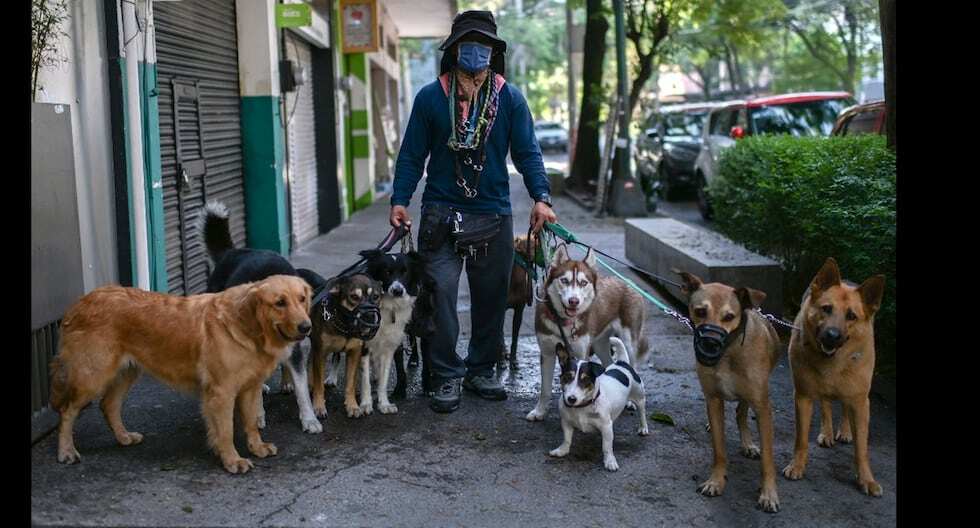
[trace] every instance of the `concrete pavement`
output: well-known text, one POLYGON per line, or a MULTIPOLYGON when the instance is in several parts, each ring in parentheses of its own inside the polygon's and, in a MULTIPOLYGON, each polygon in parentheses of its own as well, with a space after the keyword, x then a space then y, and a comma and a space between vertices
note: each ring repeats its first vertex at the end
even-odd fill
MULTIPOLYGON (((811 431, 810 463, 804 481, 777 480, 782 510, 774 516, 755 510, 761 465, 739 455, 733 403, 726 407, 729 482, 722 497, 705 498, 694 490, 708 476, 712 455, 704 402, 694 370, 690 334, 684 326, 649 306, 646 329, 653 350, 651 363, 638 369, 646 384, 648 412, 670 414, 676 426, 651 422, 651 437, 636 436, 637 417, 626 412, 615 424, 618 473, 603 469, 599 435, 576 433, 569 457, 554 460, 546 454, 562 441, 556 396, 546 421, 532 424, 522 418, 534 405, 540 375, 530 309, 526 311, 520 339, 519 368, 502 374, 510 395, 506 402, 487 402, 464 392, 461 410, 446 416, 432 413, 418 390, 418 371, 406 400, 398 401, 399 414, 348 419, 343 412, 341 391, 330 391, 323 435, 311 435, 301 432, 294 397, 278 394, 278 375, 271 383, 274 393, 266 396, 267 426, 263 437, 279 446, 279 456, 254 460, 256 468, 245 475, 228 475, 207 448, 197 400, 168 389, 146 375, 135 385, 122 412, 129 428, 146 435, 142 445, 118 447, 95 404, 82 413, 76 427, 76 441, 83 463, 67 467, 56 463, 56 436, 51 434, 32 447, 32 522, 37 525, 160 526, 421 526, 719 525, 724 526, 892 526, 896 522, 896 448, 895 411, 873 396, 870 446, 872 467, 885 495, 878 499, 862 496, 853 481, 853 446, 816 447, 817 416, 811 431)), ((295 252, 292 262, 330 276, 356 260, 356 251, 374 246, 388 230, 385 200, 355 215, 350 221, 295 252)), ((585 240, 620 258, 624 254, 622 220, 597 220, 567 199, 555 197, 559 221, 585 240)), ((784 355, 769 384, 775 413, 777 470, 790 460, 793 442, 793 409, 790 373, 784 355)), ((519 178, 511 180, 516 232, 525 232, 530 201, 519 178)), ((460 285, 461 338, 457 350, 463 355, 470 332, 469 296, 465 278, 460 285)), ((243 435, 239 432, 235 442, 243 456, 246 452, 243 435)), ((418 219, 418 203, 411 210, 418 219)))

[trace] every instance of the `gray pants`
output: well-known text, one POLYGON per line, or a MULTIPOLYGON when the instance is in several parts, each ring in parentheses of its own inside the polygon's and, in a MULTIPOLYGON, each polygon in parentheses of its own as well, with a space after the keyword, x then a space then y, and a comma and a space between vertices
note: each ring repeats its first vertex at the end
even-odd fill
MULTIPOLYGON (((435 333, 421 341, 422 352, 428 363, 431 377, 437 384, 446 379, 468 376, 491 376, 500 351, 505 311, 507 307, 507 295, 513 261, 513 229, 511 216, 503 216, 498 234, 490 243, 487 252, 474 258, 462 258, 456 253, 451 236, 446 236, 436 247, 428 248, 421 239, 418 245, 419 251, 427 257, 429 273, 436 282, 435 309, 435 333), (456 352, 459 329, 457 306, 459 280, 465 261, 471 299, 471 337, 465 362, 456 352)), ((419 231, 421 237, 428 225, 425 212, 419 231)))

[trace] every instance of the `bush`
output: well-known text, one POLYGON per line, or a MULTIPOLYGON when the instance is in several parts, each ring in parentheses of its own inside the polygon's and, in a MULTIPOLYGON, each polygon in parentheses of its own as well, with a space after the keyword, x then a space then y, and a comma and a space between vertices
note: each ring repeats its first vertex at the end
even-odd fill
POLYGON ((796 314, 803 294, 816 272, 829 255, 836 259, 844 277, 858 283, 877 273, 886 274, 886 288, 882 306, 876 317, 877 372, 895 376, 896 256, 896 175, 895 156, 886 146, 885 137, 868 135, 830 138, 799 138, 788 136, 765 136, 745 138, 723 153, 719 166, 719 173, 708 189, 719 231, 750 249, 778 260, 784 268, 784 295, 787 314, 796 314))

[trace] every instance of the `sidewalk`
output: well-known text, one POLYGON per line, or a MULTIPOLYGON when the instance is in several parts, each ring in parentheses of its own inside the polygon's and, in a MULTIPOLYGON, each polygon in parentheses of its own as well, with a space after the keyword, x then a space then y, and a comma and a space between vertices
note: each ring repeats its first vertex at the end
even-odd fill
MULTIPOLYGON (((726 406, 729 483, 722 497, 705 498, 694 490, 709 475, 712 453, 704 402, 695 372, 690 332, 649 304, 646 331, 653 350, 651 364, 637 369, 647 388, 647 412, 670 414, 676 426, 650 421, 651 436, 636 436, 637 417, 626 412, 616 423, 615 450, 621 469, 613 474, 602 467, 600 435, 576 433, 569 456, 554 460, 547 455, 562 439, 556 396, 545 422, 529 423, 522 418, 534 406, 539 379, 538 353, 533 331, 533 310, 526 310, 521 332, 518 370, 503 374, 510 399, 491 403, 464 392, 461 410, 446 416, 432 413, 419 393, 417 370, 407 400, 397 401, 399 414, 348 419, 343 412, 341 391, 328 392, 328 412, 322 435, 309 435, 300 430, 294 396, 278 394, 278 374, 266 399, 267 427, 263 435, 280 449, 277 457, 253 460, 256 469, 243 476, 228 475, 207 448, 197 400, 170 390, 146 375, 135 385, 123 410, 127 426, 146 435, 142 445, 118 447, 95 404, 83 412, 76 426, 76 441, 83 463, 67 467, 56 463, 56 435, 50 435, 32 447, 32 520, 35 525, 276 526, 366 525, 371 526, 498 526, 641 525, 798 526, 893 526, 896 521, 896 449, 895 412, 873 397, 870 445, 872 467, 885 492, 880 500, 862 496, 853 481, 853 446, 816 447, 818 416, 814 417, 807 476, 796 483, 777 477, 782 510, 774 516, 755 510, 761 465, 740 455, 733 403, 726 406)), ((295 252, 291 262, 330 277, 358 259, 358 250, 374 247, 388 231, 386 199, 358 213, 346 223, 295 252)), ((597 220, 565 197, 554 198, 559 221, 584 241, 624 259, 622 220, 597 220)), ((785 355, 770 379, 776 433, 775 462, 779 471, 791 459, 794 433, 792 387, 785 355)), ((515 232, 524 233, 531 204, 519 176, 511 181, 515 232)), ((457 350, 463 355, 470 333, 469 293, 465 278, 461 282, 459 304, 461 335, 457 350)), ((235 444, 246 455, 244 437, 239 431, 235 444)), ((411 214, 418 220, 418 203, 412 203, 411 214)))

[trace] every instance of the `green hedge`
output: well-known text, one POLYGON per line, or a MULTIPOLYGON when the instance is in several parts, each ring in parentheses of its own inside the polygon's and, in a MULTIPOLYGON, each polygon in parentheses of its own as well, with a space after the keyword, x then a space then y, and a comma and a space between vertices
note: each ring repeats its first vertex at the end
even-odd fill
POLYGON ((896 253, 896 168, 894 154, 888 149, 883 136, 867 135, 829 138, 799 138, 788 136, 746 137, 722 154, 718 175, 708 189, 719 231, 750 249, 782 262, 787 314, 796 314, 805 289, 827 257, 834 256, 844 277, 859 283, 874 274, 884 273, 887 279, 883 305, 876 317, 877 369, 879 373, 895 375, 896 253))

